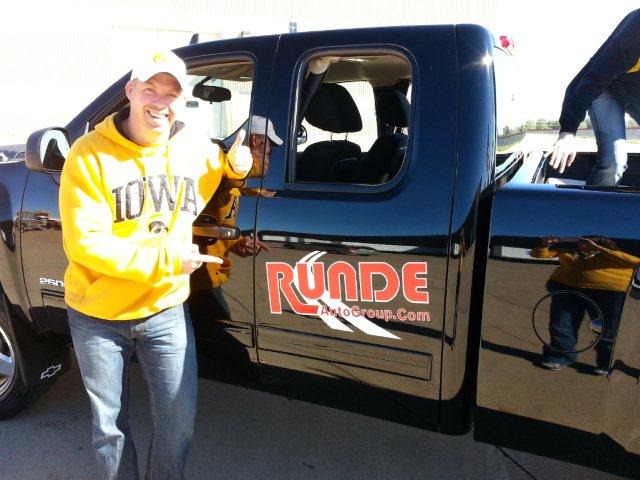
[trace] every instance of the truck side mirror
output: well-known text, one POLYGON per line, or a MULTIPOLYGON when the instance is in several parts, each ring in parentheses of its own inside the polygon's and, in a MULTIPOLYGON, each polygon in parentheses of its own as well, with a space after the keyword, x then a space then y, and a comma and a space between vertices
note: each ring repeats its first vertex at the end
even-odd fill
POLYGON ((58 172, 62 170, 62 167, 69 150, 69 135, 66 129, 58 127, 49 127, 33 132, 28 138, 25 151, 25 162, 28 169, 34 172, 58 172))
POLYGON ((301 145, 307 142, 308 138, 308 134, 306 129, 303 125, 299 125, 298 131, 297 134, 297 145, 301 145))

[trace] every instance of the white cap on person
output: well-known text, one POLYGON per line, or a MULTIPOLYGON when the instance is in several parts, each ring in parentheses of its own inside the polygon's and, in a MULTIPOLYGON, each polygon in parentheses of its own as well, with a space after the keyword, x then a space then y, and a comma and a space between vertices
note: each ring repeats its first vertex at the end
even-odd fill
POLYGON ((273 143, 277 145, 282 145, 283 141, 276 133, 272 122, 264 117, 256 115, 252 115, 251 119, 250 128, 250 133, 253 134, 265 135, 265 131, 267 136, 273 143))
POLYGON ((179 83, 184 94, 188 87, 188 82, 185 63, 176 55, 170 51, 155 51, 142 58, 134 65, 131 75, 131 79, 138 79, 142 81, 146 81, 158 73, 167 73, 173 76, 179 83))

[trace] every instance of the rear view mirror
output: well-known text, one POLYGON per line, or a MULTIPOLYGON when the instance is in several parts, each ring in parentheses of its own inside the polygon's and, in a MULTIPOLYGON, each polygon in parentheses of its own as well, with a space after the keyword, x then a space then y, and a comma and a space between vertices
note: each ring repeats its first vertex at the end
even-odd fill
POLYGON ((69 134, 64 128, 56 127, 50 127, 33 132, 28 138, 25 150, 25 162, 28 169, 34 172, 57 172, 61 171, 66 157, 69 151, 69 134))
POLYGON ((228 89, 223 87, 211 85, 205 85, 205 82, 209 80, 209 76, 204 79, 193 87, 192 94, 193 97, 212 103, 218 103, 230 100, 231 98, 231 91, 228 89))

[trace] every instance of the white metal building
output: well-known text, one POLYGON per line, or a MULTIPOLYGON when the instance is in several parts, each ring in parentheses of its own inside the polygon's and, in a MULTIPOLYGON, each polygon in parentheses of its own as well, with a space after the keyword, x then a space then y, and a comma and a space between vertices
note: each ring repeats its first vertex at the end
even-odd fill
POLYGON ((24 143, 30 131, 47 126, 64 125, 89 102, 129 69, 137 57, 152 48, 174 48, 187 44, 195 31, 201 33, 201 41, 245 35, 258 35, 287 32, 392 25, 452 23, 478 23, 493 29, 496 16, 496 0, 404 0, 393 2, 378 0, 325 0, 321 2, 309 0, 212 0, 56 0, 29 0, 0 7, 3 24, 0 33, 0 62, 2 74, 0 78, 0 144, 24 143))

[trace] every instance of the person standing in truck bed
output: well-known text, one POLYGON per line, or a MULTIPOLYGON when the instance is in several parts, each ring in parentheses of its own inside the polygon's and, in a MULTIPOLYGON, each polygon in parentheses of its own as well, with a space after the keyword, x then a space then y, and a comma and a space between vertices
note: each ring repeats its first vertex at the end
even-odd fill
POLYGON ((597 143, 598 153, 596 164, 586 179, 586 185, 616 185, 627 167, 625 112, 640 124, 640 10, 635 10, 627 15, 598 50, 567 87, 560 117, 560 133, 551 153, 549 165, 562 173, 564 169, 572 164, 576 154, 575 135, 588 110, 597 143))
POLYGON ((224 177, 242 179, 253 165, 249 149, 240 145, 244 136, 243 130, 226 156, 205 137, 175 119, 183 103, 187 80, 185 64, 173 52, 155 52, 135 67, 124 91, 131 104, 111 115, 74 143, 64 164, 59 194, 64 246, 69 262, 65 275, 65 297, 73 342, 84 384, 90 399, 93 413, 93 443, 102 479, 138 479, 138 462, 128 423, 128 375, 130 359, 135 350, 149 389, 153 422, 153 434, 147 462, 146 479, 182 479, 195 416, 197 384, 197 372, 193 331, 184 302, 189 294, 189 275, 205 261, 222 262, 219 258, 200 254, 192 241, 192 224, 224 177))

